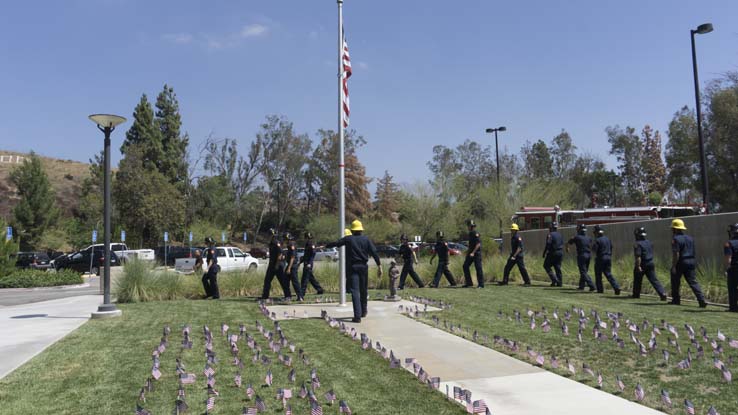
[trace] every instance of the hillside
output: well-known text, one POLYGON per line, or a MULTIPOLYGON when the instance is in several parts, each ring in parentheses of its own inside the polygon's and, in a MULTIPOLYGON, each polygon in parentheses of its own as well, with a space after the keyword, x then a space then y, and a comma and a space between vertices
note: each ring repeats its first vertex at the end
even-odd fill
MULTIPOLYGON (((64 215, 69 215, 78 205, 78 195, 82 182, 89 174, 89 164, 75 161, 55 159, 40 155, 45 169, 56 195, 57 202, 64 215)), ((14 187, 9 180, 10 172, 22 163, 27 154, 0 150, 0 217, 10 219, 12 215, 12 210, 18 199, 14 187)))

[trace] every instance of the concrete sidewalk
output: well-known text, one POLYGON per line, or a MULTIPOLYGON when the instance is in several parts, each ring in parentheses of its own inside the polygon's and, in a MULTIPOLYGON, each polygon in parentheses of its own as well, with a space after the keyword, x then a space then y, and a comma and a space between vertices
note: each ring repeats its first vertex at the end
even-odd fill
POLYGON ((33 303, 0 308, 0 332, 4 335, 0 336, 0 378, 4 377, 51 345, 65 336, 86 322, 102 301, 102 295, 84 295, 33 303))
MULTIPOLYGON (((493 414, 514 415, 563 414, 568 415, 613 414, 645 415, 662 414, 657 411, 544 370, 491 349, 413 320, 399 313, 398 304, 415 307, 416 303, 370 301, 368 317, 358 324, 347 323, 394 352, 400 358, 414 357, 431 376, 438 376, 442 379, 441 391, 445 392, 447 384, 452 391, 454 385, 471 390, 473 400, 485 399, 493 414)), ((338 307, 334 304, 311 304, 305 305, 272 306, 268 308, 281 318, 285 311, 290 315, 303 316, 306 311, 310 318, 320 317, 320 310, 326 310, 330 316, 339 319, 352 317, 352 307, 338 307)))

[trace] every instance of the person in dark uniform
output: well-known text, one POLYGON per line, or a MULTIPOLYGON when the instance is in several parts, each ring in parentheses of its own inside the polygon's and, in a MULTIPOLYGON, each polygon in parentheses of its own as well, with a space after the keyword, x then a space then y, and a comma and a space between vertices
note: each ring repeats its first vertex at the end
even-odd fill
POLYGON ((692 290, 701 308, 706 308, 706 303, 701 288, 696 278, 696 262, 695 258, 696 254, 693 238, 691 236, 684 234, 686 227, 682 219, 673 219, 671 225, 673 235, 672 244, 672 257, 671 280, 672 299, 671 304, 680 305, 680 282, 683 275, 692 290))
POLYGON ((498 285, 507 285, 509 281, 509 275, 513 267, 517 265, 524 282, 523 286, 529 286, 531 283, 524 261, 524 246, 522 237, 518 234, 519 228, 518 224, 513 223, 510 228, 511 234, 511 253, 504 268, 503 279, 498 285))
POLYGON ((306 241, 304 251, 301 261, 303 264, 303 272, 300 287, 301 296, 304 300, 307 288, 309 282, 317 292, 318 295, 322 295, 324 291, 315 277, 313 273, 313 269, 315 254, 315 246, 313 242, 313 238, 311 232, 307 232, 304 234, 306 241))
POLYGON ((584 290, 585 285, 589 287, 589 291, 595 291, 595 286, 588 273, 591 257, 591 251, 592 239, 586 235, 586 225, 580 223, 577 227, 577 234, 567 242, 566 252, 569 253, 569 245, 575 245, 577 253, 577 264, 580 276, 578 286, 578 290, 584 290))
POLYGON ((726 267, 728 294, 729 312, 738 312, 738 228, 738 223, 729 226, 728 230, 729 240, 724 247, 725 263, 726 267))
POLYGON ((662 301, 666 301, 667 297, 664 289, 657 277, 655 270, 653 246, 651 242, 646 238, 647 234, 644 227, 639 227, 634 232, 636 240, 634 247, 634 253, 635 261, 634 270, 633 298, 640 298, 643 276, 646 275, 649 281, 657 293, 662 301))
POLYGON ((367 262, 371 256, 374 260, 378 268, 377 272, 378 278, 381 278, 382 272, 381 262, 374 245, 363 233, 364 229, 362 223, 358 220, 353 220, 350 229, 353 235, 347 236, 337 241, 327 244, 327 248, 345 246, 346 248, 347 263, 351 272, 348 276, 351 282, 351 292, 354 316, 351 322, 360 323, 362 318, 367 316, 368 298, 367 288, 368 284, 368 267, 367 262))
POLYGON ((297 257, 297 253, 295 241, 291 233, 286 232, 284 236, 286 247, 284 255, 285 261, 285 271, 284 275, 287 294, 286 297, 290 301, 292 297, 289 288, 290 281, 292 283, 292 287, 295 291, 298 301, 302 301, 303 299, 300 283, 298 278, 299 260, 297 257))
POLYGON ((561 265, 563 258, 563 237, 558 231, 558 223, 554 221, 550 224, 549 233, 546 239, 546 243, 543 254, 544 262, 544 268, 551 281, 551 285, 552 287, 556 286, 561 287, 563 282, 563 276, 561 270, 561 265))
POLYGON ((455 287, 456 283, 452 273, 451 272, 448 267, 449 259, 449 249, 448 244, 445 240, 443 231, 438 230, 436 233, 437 240, 430 261, 431 265, 435 257, 438 256, 438 263, 434 278, 430 286, 432 288, 438 288, 438 287, 442 273, 447 280, 450 286, 455 287))
POLYGON ((463 269, 465 281, 463 288, 472 287, 473 283, 471 277, 470 268, 472 263, 474 264, 478 283, 478 288, 484 288, 484 277, 482 263, 482 248, 480 235, 476 230, 476 223, 472 220, 468 220, 467 223, 469 231, 469 245, 465 260, 463 264, 463 269))
POLYGON ((403 234, 400 236, 401 244, 399 251, 400 256, 403 258, 403 265, 400 276, 398 290, 403 290, 404 288, 406 279, 409 274, 418 287, 419 288, 423 288, 424 286, 423 282, 414 269, 414 264, 417 264, 417 258, 415 253, 409 243, 407 235, 403 234))
POLYGON ((207 268, 205 273, 202 278, 202 280, 206 295, 205 298, 219 299, 219 289, 217 281, 217 275, 219 271, 217 252, 213 238, 208 237, 204 240, 208 246, 207 250, 206 259, 207 268))
POLYGON ((282 287, 286 299, 289 295, 289 284, 284 285, 284 274, 282 246, 278 238, 276 230, 270 228, 271 238, 269 248, 269 259, 265 276, 261 299, 268 299, 270 295, 271 284, 275 276, 282 287))
POLYGON ((611 271, 612 259, 612 243, 604 234, 604 230, 599 225, 595 225, 594 229, 595 239, 593 247, 596 255, 595 262, 595 267, 596 287, 598 293, 604 293, 602 278, 603 273, 614 290, 615 295, 620 295, 621 290, 618 283, 612 275, 611 271))

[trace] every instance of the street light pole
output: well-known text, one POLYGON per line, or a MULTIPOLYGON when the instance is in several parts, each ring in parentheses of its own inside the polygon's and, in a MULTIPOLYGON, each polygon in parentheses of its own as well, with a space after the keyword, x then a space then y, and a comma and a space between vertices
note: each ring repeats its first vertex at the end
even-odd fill
POLYGON ((284 179, 280 176, 272 181, 277 183, 277 210, 278 218, 277 229, 278 231, 281 226, 281 184, 283 180, 284 179))
POLYGON ((693 67, 694 82, 696 105, 696 109, 699 149, 700 155, 700 169, 702 189, 703 203, 707 213, 709 211, 709 191, 704 143, 702 127, 701 102, 699 84, 697 63, 695 41, 695 34, 705 34, 713 31, 713 26, 709 22, 701 25, 695 30, 690 30, 691 38, 691 44, 693 67))
MULTIPOLYGON (((494 132, 495 138, 496 163, 496 170, 497 190, 498 200, 500 196, 500 164, 499 159, 498 136, 498 131, 501 132, 507 131, 505 126, 501 126, 497 128, 488 128, 484 131, 487 133, 491 133, 494 132)), ((502 238, 502 220, 499 216, 499 226, 500 238, 502 238)))
MULTIPOLYGON (((110 135, 116 126, 126 121, 125 117, 107 114, 95 114, 89 116, 89 119, 97 124, 98 129, 104 133, 104 238, 104 255, 103 304, 99 306, 97 312, 92 314, 92 318, 102 318, 120 315, 121 311, 112 302, 110 296, 110 265, 111 213, 110 164, 110 135)), ((94 255, 94 246, 92 254, 94 255)))

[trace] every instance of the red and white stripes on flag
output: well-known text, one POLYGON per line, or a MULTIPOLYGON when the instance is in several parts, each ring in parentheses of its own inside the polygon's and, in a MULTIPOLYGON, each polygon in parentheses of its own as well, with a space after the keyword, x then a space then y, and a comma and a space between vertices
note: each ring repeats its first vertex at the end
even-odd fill
POLYGON ((349 125, 350 107, 350 103, 348 85, 348 80, 352 74, 352 70, 348 46, 345 34, 342 27, 343 37, 342 62, 342 74, 341 72, 343 94, 342 111, 343 128, 347 128, 349 125))

